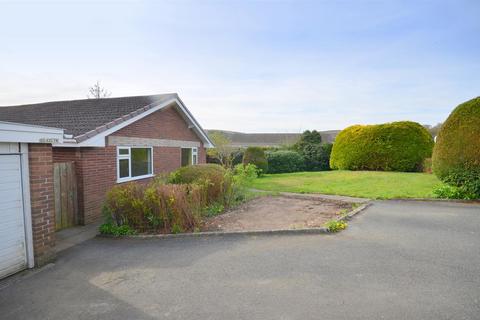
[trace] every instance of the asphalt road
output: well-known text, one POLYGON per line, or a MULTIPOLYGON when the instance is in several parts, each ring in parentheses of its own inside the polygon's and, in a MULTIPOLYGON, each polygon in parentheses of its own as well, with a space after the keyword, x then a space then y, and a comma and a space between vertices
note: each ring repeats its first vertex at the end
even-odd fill
POLYGON ((463 204, 389 201, 376 203, 354 219, 346 231, 335 235, 240 236, 151 240, 129 240, 93 239, 63 252, 53 266, 9 285, 0 290, 0 319, 276 319, 480 319, 480 206, 463 204))

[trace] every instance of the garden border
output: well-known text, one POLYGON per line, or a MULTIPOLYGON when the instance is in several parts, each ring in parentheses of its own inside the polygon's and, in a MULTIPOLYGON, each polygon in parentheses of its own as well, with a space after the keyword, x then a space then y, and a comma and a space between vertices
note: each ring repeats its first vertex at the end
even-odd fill
MULTIPOLYGON (((206 237, 219 236, 234 236, 243 235, 247 236, 266 235, 285 235, 308 234, 332 234, 327 227, 322 227, 318 228, 287 229, 282 229, 239 231, 220 231, 198 232, 187 233, 167 234, 149 234, 131 235, 117 236, 111 235, 99 234, 96 236, 102 238, 125 239, 147 239, 170 238, 206 237)), ((373 204, 370 200, 369 202, 361 203, 360 206, 342 215, 335 220, 339 221, 348 221, 371 205, 373 204)))

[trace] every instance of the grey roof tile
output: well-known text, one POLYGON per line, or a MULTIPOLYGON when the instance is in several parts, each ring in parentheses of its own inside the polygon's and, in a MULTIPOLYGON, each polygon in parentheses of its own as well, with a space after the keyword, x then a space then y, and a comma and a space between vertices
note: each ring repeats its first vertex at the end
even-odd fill
POLYGON ((60 128, 65 129, 65 134, 71 134, 75 137, 81 136, 89 132, 105 125, 111 126, 114 120, 116 125, 124 120, 132 117, 131 113, 138 114, 149 109, 145 107, 153 103, 161 103, 174 98, 178 98, 178 95, 174 93, 154 95, 112 98, 90 99, 48 102, 42 103, 23 105, 0 107, 0 121, 4 121, 60 128))

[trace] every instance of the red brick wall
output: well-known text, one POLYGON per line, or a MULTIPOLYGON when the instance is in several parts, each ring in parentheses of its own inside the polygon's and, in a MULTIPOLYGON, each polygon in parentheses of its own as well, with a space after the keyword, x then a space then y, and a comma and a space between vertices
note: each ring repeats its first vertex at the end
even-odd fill
POLYGON ((205 150, 204 146, 202 142, 198 150, 199 154, 198 155, 198 163, 201 164, 205 164, 206 162, 206 148, 205 150))
POLYGON ((48 262, 54 257, 55 253, 54 249, 55 243, 55 227, 54 204, 53 181, 53 168, 52 149, 51 145, 45 144, 29 144, 29 165, 30 187, 32 223, 33 245, 35 262, 37 266, 42 265, 48 262))
POLYGON ((145 138, 169 139, 176 140, 200 141, 198 137, 192 129, 189 129, 187 124, 174 107, 167 107, 151 114, 136 122, 113 133, 112 136, 138 137, 145 138))
MULTIPOLYGON (((116 159, 116 146, 109 146, 104 148, 81 148, 81 157, 76 160, 77 174, 83 176, 77 180, 83 184, 78 188, 78 192, 83 194, 78 194, 80 217, 84 216, 80 220, 82 224, 87 224, 97 221, 101 216, 101 208, 108 190, 117 184, 116 159)), ((167 173, 179 168, 181 164, 180 159, 181 153, 180 148, 166 147, 153 147, 154 174, 167 173)), ((136 180, 139 182, 146 182, 151 179, 136 180)))
POLYGON ((181 166, 181 149, 172 147, 153 147, 154 174, 166 173, 173 171, 177 169, 181 166))
POLYGON ((82 157, 78 165, 79 170, 82 174, 83 186, 83 194, 82 198, 83 202, 79 207, 84 216, 84 224, 92 223, 101 217, 101 209, 106 193, 116 182, 116 148, 113 146, 102 148, 81 148, 82 157))
MULTIPOLYGON (((108 146, 104 148, 54 148, 54 162, 75 161, 77 174, 80 222, 84 224, 92 223, 101 217, 101 208, 107 191, 116 184, 117 177, 116 166, 116 146, 108 146)), ((193 141, 201 142, 197 135, 190 129, 180 115, 174 108, 170 107, 156 112, 112 134, 116 136, 193 141)), ((155 174, 171 172, 181 166, 181 149, 177 147, 153 147, 153 170, 155 174)), ((199 152, 199 163, 205 163, 207 157, 202 143, 199 152)), ((144 179, 136 181, 145 182, 150 179, 144 179)))

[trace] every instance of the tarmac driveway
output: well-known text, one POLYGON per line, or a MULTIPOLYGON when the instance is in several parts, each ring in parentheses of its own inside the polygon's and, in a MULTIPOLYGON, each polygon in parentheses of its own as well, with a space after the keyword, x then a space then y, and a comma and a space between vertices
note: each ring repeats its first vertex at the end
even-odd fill
POLYGON ((135 240, 94 239, 62 252, 55 265, 16 282, 0 290, 0 319, 277 319, 480 319, 480 205, 419 202, 387 201, 377 202, 354 219, 346 231, 333 235, 232 236, 224 237, 135 240))

